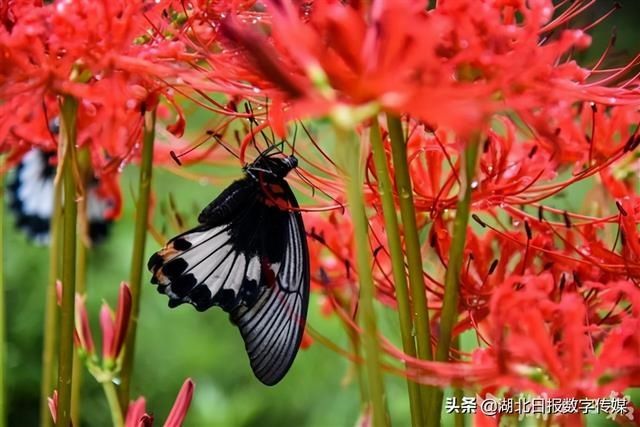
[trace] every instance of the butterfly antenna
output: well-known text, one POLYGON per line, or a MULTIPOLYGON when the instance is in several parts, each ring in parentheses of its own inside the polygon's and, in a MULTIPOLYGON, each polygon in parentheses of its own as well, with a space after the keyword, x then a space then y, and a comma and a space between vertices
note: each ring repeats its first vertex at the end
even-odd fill
POLYGON ((251 136, 251 141, 256 151, 260 153, 262 151, 257 147, 257 142, 255 138, 255 133, 253 127, 254 125, 258 126, 259 124, 256 119, 254 113, 253 109, 250 103, 248 101, 244 103, 245 111, 248 116, 249 124, 249 132, 251 136))
POLYGON ((268 123, 268 126, 270 130, 272 135, 271 140, 267 135, 264 130, 264 128, 260 129, 260 134, 265 143, 266 147, 271 147, 276 144, 275 143, 275 135, 271 126, 268 123))
POLYGON ((260 124, 255 117, 254 111, 252 106, 250 102, 245 102, 245 110, 249 117, 249 130, 252 136, 252 142, 255 149, 259 154, 256 160, 260 159, 265 156, 272 151, 272 147, 276 144, 274 144, 275 138, 271 141, 264 131, 264 125, 260 127, 260 124), (267 148, 264 150, 262 150, 258 147, 257 142, 255 137, 256 131, 254 131, 253 125, 259 126, 259 132, 262 137, 267 148))
POLYGON ((284 145, 286 141, 284 140, 282 140, 278 143, 273 145, 274 149, 278 150, 276 151, 278 152, 273 154, 284 154, 284 145))

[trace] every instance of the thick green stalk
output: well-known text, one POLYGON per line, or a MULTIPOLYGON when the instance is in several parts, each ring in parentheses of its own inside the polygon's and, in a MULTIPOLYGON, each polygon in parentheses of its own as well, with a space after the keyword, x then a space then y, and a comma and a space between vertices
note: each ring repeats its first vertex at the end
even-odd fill
POLYGON ((47 427, 52 425, 52 419, 48 407, 48 398, 54 389, 54 369, 56 358, 56 343, 58 335, 59 311, 57 303, 56 282, 59 278, 60 264, 60 249, 62 194, 62 179, 57 179, 54 184, 54 197, 53 210, 50 225, 49 266, 45 308, 43 353, 42 358, 42 371, 40 405, 40 426, 47 427))
MULTIPOLYGON (((7 419, 6 402, 7 404, 6 393, 6 324, 5 301, 4 260, 4 173, 0 171, 0 192, 2 196, 0 203, 0 427, 6 426, 7 419)), ((4 156, 0 161, 0 165, 4 170, 4 156)))
POLYGON ((122 427, 124 424, 124 416, 121 408, 117 391, 113 382, 109 380, 101 383, 108 403, 113 425, 115 427, 122 427))
MULTIPOLYGON (((77 153, 77 163, 84 190, 84 196, 80 202, 80 212, 78 216, 80 229, 85 238, 89 233, 89 224, 87 212, 88 188, 92 177, 90 154, 88 148, 82 148, 77 153)), ((74 425, 80 426, 80 415, 83 377, 84 371, 84 366, 77 352, 75 352, 73 366, 71 408, 71 417, 74 425)), ((86 292, 87 261, 88 249, 87 244, 82 237, 77 240, 77 259, 76 282, 76 293, 83 296, 86 292)))
POLYGON ((412 186, 406 152, 406 146, 400 118, 388 115, 388 127, 392 148, 392 152, 395 171, 395 177, 403 226, 409 275, 409 282, 413 303, 418 357, 429 361, 433 359, 431 344, 429 317, 427 306, 426 289, 423 274, 422 258, 414 207, 412 186))
POLYGON ((76 121, 77 101, 67 95, 62 103, 61 108, 61 125, 60 142, 63 146, 64 155, 62 166, 62 176, 64 193, 63 232, 62 282, 63 287, 61 307, 58 370, 58 402, 57 425, 66 427, 70 426, 70 409, 74 346, 73 339, 74 327, 75 293, 77 214, 75 167, 76 121))
POLYGON ((367 220, 362 189, 363 177, 363 167, 360 154, 360 145, 352 138, 349 132, 337 128, 338 141, 337 145, 341 152, 347 175, 347 198, 353 223, 357 268, 360 286, 360 293, 359 314, 363 329, 363 345, 365 352, 365 366, 368 378, 369 394, 371 401, 373 416, 373 425, 377 427, 390 425, 387 413, 382 371, 380 363, 380 353, 374 305, 374 296, 375 290, 371 268, 371 260, 367 220))
MULTIPOLYGON (((481 136, 477 134, 472 137, 464 151, 463 173, 461 177, 461 185, 454 223, 452 240, 449 252, 448 266, 445 277, 445 286, 440 325, 440 336, 437 347, 436 356, 436 361, 448 361, 453 329, 458 314, 459 280, 463 262, 465 244, 471 204, 472 182, 474 178, 481 136)), ((438 389, 433 401, 434 407, 430 414, 430 425, 440 425, 441 412, 443 395, 442 391, 438 389)))
MULTIPOLYGON (((454 414, 454 427, 465 427, 465 414, 461 411, 456 411, 454 414)), ((453 389, 453 395, 458 403, 462 402, 464 394, 463 388, 457 387, 453 389)), ((454 345, 457 350, 460 350, 461 341, 460 339, 460 335, 457 335, 454 341, 454 345)))
POLYGON ((120 406, 125 414, 128 406, 135 347, 135 343, 140 306, 141 284, 143 267, 146 263, 144 258, 148 221, 149 205, 152 174, 153 149, 155 136, 155 129, 156 113, 154 109, 145 113, 144 120, 144 129, 142 155, 140 167, 138 199, 136 209, 136 218, 130 280, 130 286, 132 298, 131 314, 125 343, 121 375, 120 400, 120 406))
POLYGON ((83 363, 77 352, 75 352, 73 359, 72 386, 71 389, 71 419, 74 426, 80 425, 80 414, 82 389, 82 385, 84 370, 83 363))
MULTIPOLYGON (((416 348, 414 338, 412 333, 413 327, 412 317, 405 270, 405 266, 393 190, 386 157, 378 123, 375 120, 371 127, 370 136, 378 185, 378 192, 381 199, 388 243, 392 264, 392 269, 403 348, 404 352, 409 356, 416 357, 416 348)), ((423 425, 423 408, 425 404, 421 398, 420 385, 407 378, 407 382, 412 423, 414 427, 423 425)))
MULTIPOLYGON (((404 240, 408 270, 414 320, 414 327, 417 345, 417 353, 419 358, 425 360, 432 360, 433 356, 431 344, 431 334, 426 289, 424 281, 421 249, 416 220, 416 213, 413 198, 413 193, 407 157, 406 144, 400 118, 395 116, 388 115, 387 120, 389 135, 391 141, 393 162, 395 171, 395 178, 404 233, 404 240)), ((422 385, 421 390, 421 398, 424 403, 423 412, 425 416, 430 409, 430 403, 433 392, 432 387, 422 385)))
MULTIPOLYGON (((359 392, 360 396, 360 401, 363 407, 368 403, 369 399, 367 391, 361 364, 355 362, 351 362, 354 371, 357 379, 359 392)), ((345 324, 345 328, 348 334, 350 343, 353 354, 357 357, 361 357, 361 348, 359 340, 360 339, 356 331, 353 330, 351 326, 345 324)))

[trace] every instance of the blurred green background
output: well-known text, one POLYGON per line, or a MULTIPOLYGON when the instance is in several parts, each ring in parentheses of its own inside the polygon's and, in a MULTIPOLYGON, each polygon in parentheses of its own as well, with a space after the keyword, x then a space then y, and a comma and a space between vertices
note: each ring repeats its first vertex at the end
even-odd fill
MULTIPOLYGON (((258 426, 352 426, 360 416, 358 385, 349 374, 348 361, 317 343, 300 352, 290 372, 280 384, 271 388, 262 385, 252 375, 241 338, 223 311, 216 308, 199 314, 190 305, 168 310, 166 297, 158 294, 148 282, 149 274, 145 273, 132 397, 143 395, 147 400, 147 411, 154 414, 158 426, 163 422, 184 379, 189 376, 196 382, 196 389, 186 425, 243 427, 258 426)), ((13 226, 13 218, 7 215, 3 224, 6 234, 6 287, 8 334, 8 381, 10 425, 37 425, 45 286, 47 278, 48 248, 32 246, 13 226)), ((137 187, 137 169, 132 165, 123 172, 122 180, 125 208, 122 217, 114 226, 107 243, 92 250, 89 257, 88 281, 88 304, 95 340, 99 340, 97 312, 103 299, 115 306, 118 284, 129 277, 133 223, 132 189, 137 187)), ((636 0, 621 1, 623 8, 594 30, 594 48, 587 54, 580 54, 586 65, 607 45, 613 26, 617 27, 618 43, 611 59, 626 60, 638 52, 640 5, 636 0)), ((156 170, 154 189, 158 203, 166 203, 168 194, 173 194, 180 210, 195 213, 184 220, 189 224, 195 224, 195 214, 221 190, 182 179, 161 170, 156 170)), ((111 424, 102 390, 87 372, 84 377, 82 425, 105 426, 111 424)), ((388 375, 386 381, 388 402, 394 426, 410 426, 405 382, 388 375)), ((313 294, 310 305, 309 323, 343 348, 348 347, 348 340, 337 320, 319 315, 319 299, 313 294)), ((397 343, 396 313, 380 308, 380 325, 397 343)), ((598 0, 589 14, 600 17, 615 2, 598 0)), ((588 419, 591 425, 607 425, 607 420, 598 417, 588 419)), ((147 255, 158 249, 157 243, 149 238, 147 255)), ((570 192, 572 198, 579 204, 580 192, 570 192)))

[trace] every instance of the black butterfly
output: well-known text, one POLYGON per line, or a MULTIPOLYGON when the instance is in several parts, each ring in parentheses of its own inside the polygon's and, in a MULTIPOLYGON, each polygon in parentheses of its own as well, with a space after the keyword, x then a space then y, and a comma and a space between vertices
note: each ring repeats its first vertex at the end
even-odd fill
POLYGON ((273 385, 279 382, 288 371, 298 351, 305 325, 308 303, 310 279, 308 249, 303 221, 293 192, 284 178, 297 164, 297 159, 292 156, 281 158, 262 153, 254 162, 244 167, 245 176, 228 187, 200 213, 198 220, 200 225, 171 239, 165 247, 149 258, 148 267, 153 274, 152 283, 158 285, 158 291, 169 296, 169 307, 175 307, 183 303, 190 303, 200 312, 214 305, 219 306, 230 314, 231 321, 240 329, 254 374, 264 384, 273 385))

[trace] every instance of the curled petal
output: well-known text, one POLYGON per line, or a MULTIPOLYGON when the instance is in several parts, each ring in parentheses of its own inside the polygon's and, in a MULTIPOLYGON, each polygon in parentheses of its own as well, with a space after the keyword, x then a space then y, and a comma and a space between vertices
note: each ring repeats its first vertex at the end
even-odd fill
POLYGON ((171 98, 166 99, 171 103, 175 110, 178 115, 178 119, 175 123, 171 124, 166 127, 167 131, 177 137, 182 137, 184 133, 186 125, 184 114, 180 105, 171 98))
POLYGON ((177 427, 181 426, 191 402, 195 385, 191 379, 187 378, 183 384, 167 419, 164 425, 166 427, 177 427))
POLYGON ((137 424, 137 427, 152 427, 153 425, 153 416, 145 413, 139 420, 137 424))
POLYGON ((131 303, 132 299, 129 285, 122 281, 120 288, 118 304, 116 314, 115 329, 115 333, 113 337, 113 344, 112 346, 115 358, 117 358, 121 351, 123 346, 128 328, 131 310, 131 303))
POLYGON ((129 404, 129 405, 125 421, 125 427, 138 427, 145 416, 149 417, 146 413, 146 402, 144 397, 139 397, 139 398, 129 404))

